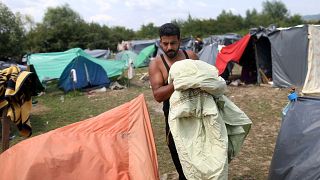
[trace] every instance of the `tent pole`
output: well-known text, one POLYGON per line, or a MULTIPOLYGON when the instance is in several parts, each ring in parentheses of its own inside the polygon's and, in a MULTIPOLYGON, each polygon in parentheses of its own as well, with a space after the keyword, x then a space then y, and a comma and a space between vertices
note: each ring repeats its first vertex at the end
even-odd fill
POLYGON ((2 113, 1 124, 2 122, 2 152, 3 152, 9 148, 9 138, 10 128, 10 124, 9 120, 7 116, 8 107, 5 107, 2 113))
POLYGON ((255 56, 256 61, 257 75, 257 83, 260 87, 261 82, 261 78, 259 70, 259 62, 257 49, 256 42, 257 40, 254 41, 255 56))

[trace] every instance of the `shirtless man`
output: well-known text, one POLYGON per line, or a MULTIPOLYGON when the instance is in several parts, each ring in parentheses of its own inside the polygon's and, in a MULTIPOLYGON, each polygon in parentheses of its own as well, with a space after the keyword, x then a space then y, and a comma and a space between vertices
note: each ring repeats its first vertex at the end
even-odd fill
POLYGON ((152 89, 155 100, 159 102, 163 102, 163 109, 165 118, 167 143, 171 154, 171 156, 177 171, 179 174, 179 179, 186 179, 183 172, 176 149, 172 136, 170 132, 168 121, 169 109, 170 106, 169 101, 170 97, 174 91, 174 87, 173 84, 168 84, 167 82, 169 70, 172 64, 180 60, 188 59, 192 59, 196 60, 200 58, 192 51, 187 50, 187 51, 179 49, 180 45, 180 32, 179 28, 175 25, 171 23, 166 23, 160 27, 159 33, 160 37, 160 46, 164 53, 165 54, 158 55, 155 59, 150 62, 149 67, 149 76, 152 89))

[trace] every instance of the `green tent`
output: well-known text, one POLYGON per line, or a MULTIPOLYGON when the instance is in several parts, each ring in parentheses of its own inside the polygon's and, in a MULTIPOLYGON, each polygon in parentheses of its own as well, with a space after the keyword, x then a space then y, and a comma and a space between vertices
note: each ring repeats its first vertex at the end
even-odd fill
POLYGON ((112 59, 107 60, 103 60, 95 58, 91 58, 91 60, 97 64, 99 64, 106 71, 109 78, 121 75, 122 74, 124 70, 128 68, 128 64, 127 60, 110 60, 112 59))
POLYGON ((150 58, 156 49, 154 44, 149 46, 148 46, 142 50, 136 58, 133 63, 134 63, 135 68, 143 67, 148 66, 150 59, 150 58))
POLYGON ((103 60, 92 57, 84 52, 81 48, 74 48, 64 52, 42 53, 32 54, 27 57, 28 64, 33 64, 33 65, 38 76, 40 81, 59 78, 62 73, 69 63, 70 63, 75 59, 80 57, 93 62, 100 65, 106 71, 109 78, 116 76, 121 75, 123 71, 127 68, 127 64, 126 60, 103 60))

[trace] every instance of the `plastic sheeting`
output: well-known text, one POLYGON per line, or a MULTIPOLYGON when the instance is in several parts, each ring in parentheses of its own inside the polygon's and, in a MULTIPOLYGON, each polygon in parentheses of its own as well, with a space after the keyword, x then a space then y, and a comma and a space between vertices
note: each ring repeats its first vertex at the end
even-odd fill
POLYGON ((150 40, 136 40, 130 41, 130 47, 129 49, 136 53, 137 54, 138 54, 145 48, 156 43, 157 39, 152 39, 150 40))
POLYGON ((281 128, 277 139, 275 148, 270 168, 269 175, 269 180, 311 180, 320 179, 320 157, 319 155, 320 143, 319 139, 320 135, 320 123, 319 119, 320 115, 320 99, 312 98, 306 98, 299 97, 297 101, 290 104, 287 108, 286 114, 283 118, 281 128))
POLYGON ((214 43, 218 43, 220 45, 226 45, 226 46, 231 44, 241 39, 241 36, 237 34, 231 33, 226 33, 228 34, 220 35, 212 35, 208 37, 203 39, 203 41, 204 45, 208 45, 214 43))
POLYGON ((215 43, 208 45, 204 46, 200 52, 198 53, 199 59, 208 63, 208 64, 215 65, 216 61, 216 59, 218 52, 218 44, 216 43, 215 43))
POLYGON ((85 53, 86 53, 92 56, 92 57, 104 59, 108 59, 110 55, 110 50, 100 49, 95 49, 91 50, 89 49, 85 49, 85 53))
POLYGON ((272 62, 272 70, 273 72, 272 77, 274 86, 279 87, 303 86, 306 77, 307 71, 308 42, 308 26, 299 26, 285 29, 277 31, 268 36, 271 44, 272 62))
POLYGON ((236 42, 223 48, 222 49, 220 53, 218 53, 216 60, 216 65, 215 65, 219 71, 219 75, 223 73, 227 65, 230 61, 235 61, 233 62, 239 63, 241 57, 245 49, 246 48, 251 36, 250 35, 250 34, 245 35, 243 38, 236 42))
POLYGON ((74 179, 80 180, 95 179, 134 179, 138 180, 145 179, 159 179, 156 150, 150 120, 144 97, 145 96, 141 95, 131 101, 111 110, 89 119, 60 128, 21 142, 4 152, 0 157, 0 179, 6 180, 17 179, 33 180, 74 179))

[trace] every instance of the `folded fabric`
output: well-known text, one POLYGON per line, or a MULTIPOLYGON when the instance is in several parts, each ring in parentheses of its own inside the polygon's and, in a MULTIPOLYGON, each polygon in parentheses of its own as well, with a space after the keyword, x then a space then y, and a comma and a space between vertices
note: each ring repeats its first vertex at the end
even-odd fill
POLYGON ((214 100, 211 95, 199 89, 180 91, 175 91, 172 95, 170 99, 169 125, 177 150, 184 173, 187 179, 227 179, 228 171, 228 156, 227 158, 228 141, 227 130, 224 122, 218 112, 218 108, 214 100))
POLYGON ((218 70, 213 66, 202 61, 192 60, 188 60, 178 61, 172 65, 169 73, 168 82, 173 83, 175 90, 170 99, 169 126, 175 142, 177 150, 185 176, 189 179, 227 179, 228 171, 228 162, 239 152, 245 138, 249 131, 251 124, 250 119, 233 103, 225 96, 223 95, 227 87, 225 82, 222 78, 218 76, 218 70))
POLYGON ((175 90, 181 90, 194 89, 199 88, 204 91, 215 96, 222 96, 225 91, 227 87, 226 83, 222 77, 218 76, 218 70, 213 66, 203 61, 197 60, 186 59, 186 60, 176 62, 172 66, 168 77, 168 83, 173 83, 175 90))

